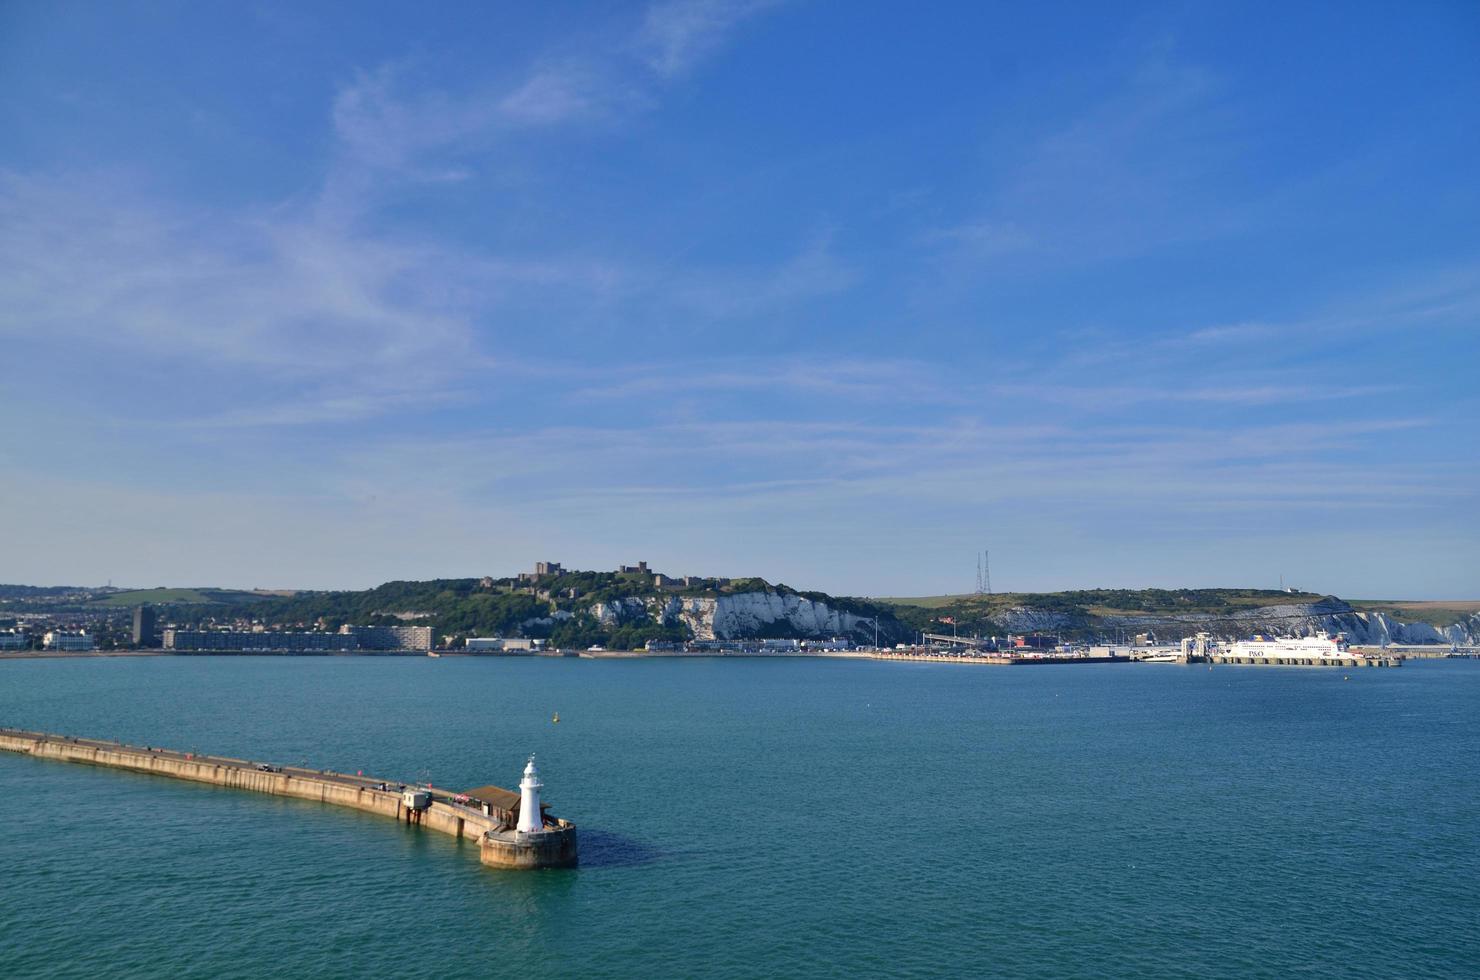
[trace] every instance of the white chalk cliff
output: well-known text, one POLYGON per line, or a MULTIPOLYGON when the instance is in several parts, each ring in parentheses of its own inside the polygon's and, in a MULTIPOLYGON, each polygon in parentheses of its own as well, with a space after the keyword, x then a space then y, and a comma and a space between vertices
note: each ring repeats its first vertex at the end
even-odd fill
POLYGON ((1119 632, 1155 632, 1168 641, 1203 630, 1225 639, 1241 639, 1253 634, 1309 636, 1319 631, 1342 633, 1353 643, 1362 645, 1399 644, 1475 644, 1480 641, 1480 614, 1474 614, 1442 629, 1423 622, 1405 623, 1380 612, 1358 612, 1342 600, 1331 597, 1312 603, 1293 603, 1241 609, 1224 614, 1190 613, 1173 615, 1149 613, 1087 618, 1019 606, 996 615, 995 620, 1006 631, 1021 632, 1092 629, 1108 638, 1119 632))
MULTIPOLYGON (((632 597, 591 605, 588 612, 607 627, 650 618, 667 626, 685 624, 697 639, 739 639, 779 635, 809 638, 873 634, 873 618, 829 607, 826 603, 791 594, 753 592, 713 597, 632 597)), ((880 625, 887 628, 892 621, 885 619, 880 625)))

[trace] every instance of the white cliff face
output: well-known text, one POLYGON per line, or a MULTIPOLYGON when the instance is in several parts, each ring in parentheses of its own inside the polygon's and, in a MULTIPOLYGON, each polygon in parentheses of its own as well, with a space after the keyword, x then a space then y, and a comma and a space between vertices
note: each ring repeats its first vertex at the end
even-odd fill
POLYGON ((1037 610, 1024 607, 1013 607, 995 616, 993 620, 1006 631, 1014 633, 1052 632, 1075 624, 1075 617, 1062 613, 1037 610))
MULTIPOLYGON (((1355 645, 1447 643, 1480 644, 1480 613, 1441 629, 1422 623, 1402 623, 1382 613, 1358 612, 1342 600, 1330 598, 1313 603, 1292 603, 1236 610, 1221 614, 1206 613, 1125 615, 1088 618, 1056 611, 1017 607, 998 613, 994 620, 1005 631, 1016 633, 1089 630, 1109 639, 1118 633, 1153 632, 1166 641, 1204 631, 1224 639, 1243 639, 1253 634, 1308 636, 1321 631, 1344 634, 1355 645)), ((852 636, 859 641, 872 641, 874 620, 796 595, 755 592, 713 597, 672 596, 643 598, 631 597, 591 605, 587 611, 606 628, 648 619, 669 626, 686 625, 696 640, 732 640, 781 635, 809 638, 852 636)), ((908 637, 890 635, 899 625, 886 618, 880 639, 890 642, 908 637)), ((573 615, 560 610, 552 618, 529 621, 546 625, 573 615)))
POLYGON ((798 596, 756 592, 712 597, 627 598, 607 603, 596 603, 589 608, 589 613, 607 627, 636 619, 651 618, 666 625, 685 624, 697 639, 741 639, 784 631, 800 637, 819 638, 867 632, 872 635, 873 619, 830 608, 827 604, 798 596))
POLYGON ((762 593, 748 593, 716 598, 711 629, 717 639, 730 639, 756 635, 767 628, 784 622, 799 635, 810 637, 824 637, 852 633, 866 623, 872 630, 872 620, 849 613, 831 609, 826 604, 799 596, 762 593))
MULTIPOLYGON (((1092 624, 1102 630, 1154 631, 1162 634, 1162 639, 1173 639, 1202 629, 1224 639, 1240 639, 1256 633, 1281 636, 1310 636, 1323 630, 1331 634, 1344 633, 1349 641, 1357 645, 1455 643, 1470 645, 1480 640, 1480 614, 1474 614, 1455 624, 1442 628, 1423 623, 1403 623, 1381 612, 1359 612, 1340 599, 1326 599, 1315 603, 1278 605, 1245 609, 1222 615, 1193 613, 1171 617, 1152 614, 1105 617, 1092 624)), ((1031 628, 1004 624, 1005 628, 1016 630, 1031 628)), ((1032 626, 1037 629, 1056 627, 1032 626)))
POLYGON ((629 597, 606 603, 597 603, 588 608, 588 612, 604 626, 611 627, 621 623, 643 618, 649 614, 649 601, 638 597, 629 597))

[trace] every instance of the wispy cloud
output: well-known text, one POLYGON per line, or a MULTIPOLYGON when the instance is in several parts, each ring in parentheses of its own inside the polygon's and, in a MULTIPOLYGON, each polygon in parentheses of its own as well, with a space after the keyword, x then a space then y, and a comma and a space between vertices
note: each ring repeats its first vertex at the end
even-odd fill
POLYGON ((584 67, 578 64, 539 68, 519 86, 500 100, 498 106, 502 114, 511 119, 532 124, 553 124, 567 121, 593 111, 600 97, 596 84, 584 67))
POLYGON ((639 38, 639 47, 651 69, 665 76, 677 76, 693 68, 696 63, 719 48, 742 21, 765 10, 778 6, 781 0, 665 0, 649 6, 639 38))
POLYGON ((901 359, 871 360, 841 356, 821 362, 814 356, 758 357, 739 354, 723 359, 697 359, 603 366, 572 392, 580 399, 617 400, 653 397, 673 398, 695 394, 715 396, 769 391, 797 398, 847 398, 856 403, 966 403, 966 399, 948 385, 939 385, 940 371, 923 362, 901 359))
POLYGON ((816 237, 800 250, 771 267, 731 268, 691 268, 661 276, 654 289, 659 301, 708 317, 723 318, 753 315, 805 300, 833 295, 845 291, 857 281, 858 273, 836 253, 829 235, 816 237))
POLYGON ((1198 65, 1182 63, 1157 48, 1096 82, 1098 93, 1065 118, 1049 116, 1036 133, 1030 129, 990 144, 984 151, 978 205, 957 220, 928 229, 918 238, 935 271, 960 285, 978 282, 984 273, 1017 274, 1045 267, 1055 269, 1117 260, 1176 243, 1222 237, 1248 226, 1251 202, 1221 199, 1209 191, 1207 176, 1240 137, 1220 106, 1220 80, 1198 65))
POLYGON ((1179 340, 1192 345, 1208 345, 1232 342, 1260 341, 1271 339, 1278 332, 1272 325, 1261 323, 1240 323, 1199 328, 1188 333, 1179 340))
POLYGON ((87 182, 10 176, 0 177, 0 332, 55 344, 79 344, 152 363, 186 361, 194 369, 175 379, 181 391, 205 396, 206 418, 212 403, 247 399, 223 413, 230 421, 325 421, 379 414, 442 397, 445 388, 498 362, 486 334, 508 297, 604 289, 613 273, 598 264, 499 259, 423 242, 381 238, 275 211, 202 214, 140 197, 116 181, 95 175, 87 182), (273 398, 272 410, 251 406, 255 396, 273 398), (278 396, 289 387, 296 393, 285 401, 278 396))

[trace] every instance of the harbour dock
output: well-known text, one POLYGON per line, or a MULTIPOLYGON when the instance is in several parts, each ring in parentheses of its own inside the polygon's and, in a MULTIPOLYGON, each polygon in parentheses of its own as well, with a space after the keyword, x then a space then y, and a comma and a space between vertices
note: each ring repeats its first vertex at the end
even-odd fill
POLYGON ((0 749, 50 760, 101 766, 274 795, 293 797, 374 813, 460 838, 476 839, 480 844, 480 862, 491 867, 518 868, 573 867, 577 862, 577 827, 568 821, 550 816, 539 800, 540 784, 531 759, 519 793, 490 786, 474 792, 452 794, 370 777, 143 746, 0 727, 0 749), (527 808, 538 816, 522 813, 527 808))
POLYGON ((1004 666, 1015 665, 1121 663, 1131 662, 1129 657, 1110 654, 1104 655, 1053 654, 1049 653, 1024 655, 976 652, 953 652, 919 648, 902 650, 887 650, 875 651, 870 655, 871 659, 973 664, 1004 666))
POLYGON ((1345 657, 1279 656, 1241 656, 1213 653, 1199 657, 1190 658, 1192 662, 1203 662, 1211 664, 1241 665, 1300 666, 1329 667, 1402 667, 1403 658, 1399 656, 1365 655, 1357 654, 1345 657))

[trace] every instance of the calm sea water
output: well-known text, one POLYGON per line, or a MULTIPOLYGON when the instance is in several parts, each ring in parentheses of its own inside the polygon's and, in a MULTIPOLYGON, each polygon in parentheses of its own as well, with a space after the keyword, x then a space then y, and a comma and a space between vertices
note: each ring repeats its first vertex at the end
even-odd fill
POLYGON ((537 751, 554 811, 580 823, 583 867, 575 871, 501 872, 479 866, 475 846, 377 817, 320 805, 0 753, 0 976, 217 977, 307 976, 1253 976, 1454 977, 1480 974, 1480 662, 1417 662, 1393 671, 1131 665, 1003 668, 829 660, 640 660, 293 658, 152 658, 0 662, 0 724, 464 786, 516 783, 526 753, 537 751))

